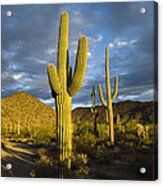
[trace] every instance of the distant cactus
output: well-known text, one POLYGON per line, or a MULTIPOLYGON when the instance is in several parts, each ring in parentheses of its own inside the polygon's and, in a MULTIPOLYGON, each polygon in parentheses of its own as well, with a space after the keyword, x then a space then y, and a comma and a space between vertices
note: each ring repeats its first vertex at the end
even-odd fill
POLYGON ((78 50, 76 60, 75 72, 72 78, 72 70, 68 58, 68 13, 64 11, 61 15, 59 32, 58 49, 57 69, 53 64, 48 64, 48 73, 49 83, 52 90, 52 94, 55 99, 56 109, 56 116, 58 136, 59 150, 59 161, 62 168, 64 163, 69 170, 71 167, 72 141, 72 128, 71 111, 71 107, 72 97, 78 92, 82 85, 84 78, 86 67, 88 48, 88 44, 86 36, 81 36, 78 43, 78 50))
POLYGON ((92 103, 91 112, 93 116, 94 120, 94 133, 97 137, 98 136, 97 123, 97 118, 99 114, 96 108, 95 101, 95 89, 93 85, 92 88, 92 94, 91 92, 92 103))
POLYGON ((142 145, 143 142, 145 142, 145 140, 149 140, 149 126, 143 126, 143 125, 138 123, 137 126, 137 134, 139 142, 138 146, 142 145))
POLYGON ((137 124, 137 132, 138 138, 141 138, 143 136, 144 130, 144 126, 141 124, 137 124))
POLYGON ((17 125, 17 134, 20 135, 20 120, 18 118, 17 125))
POLYGON ((121 115, 117 114, 116 122, 117 128, 117 130, 120 134, 122 131, 122 125, 120 120, 120 116, 121 115))
POLYGON ((111 145, 114 145, 115 141, 114 132, 114 126, 113 115, 112 100, 116 98, 117 97, 118 89, 118 78, 116 75, 115 82, 115 83, 113 95, 111 95, 111 90, 110 79, 109 62, 108 52, 108 48, 106 48, 106 52, 105 67, 106 84, 107 100, 107 102, 105 102, 105 101, 102 90, 101 86, 99 83, 98 87, 101 101, 103 105, 107 110, 106 111, 106 117, 108 117, 109 121, 110 122, 106 124, 110 126, 109 127, 108 136, 110 137, 110 141, 111 145))
POLYGON ((8 128, 7 126, 8 130, 8 133, 11 134, 13 133, 13 125, 12 120, 9 119, 11 118, 7 118, 8 128))
POLYGON ((149 126, 145 125, 147 126, 144 126, 144 130, 145 128, 144 132, 145 130, 145 139, 149 139, 149 126))

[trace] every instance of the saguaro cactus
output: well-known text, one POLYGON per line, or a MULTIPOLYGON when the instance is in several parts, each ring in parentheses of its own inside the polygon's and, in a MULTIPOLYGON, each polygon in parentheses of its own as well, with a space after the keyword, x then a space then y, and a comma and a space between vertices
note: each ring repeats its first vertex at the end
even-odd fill
POLYGON ((52 90, 52 94, 55 99, 56 109, 56 117, 58 137, 59 151, 59 161, 61 165, 65 164, 68 169, 72 168, 71 167, 72 141, 72 128, 71 111, 71 107, 72 97, 78 92, 82 85, 86 68, 88 44, 86 36, 81 36, 78 43, 78 48, 76 60, 75 71, 72 78, 72 70, 68 58, 68 13, 64 11, 61 15, 60 21, 59 36, 58 45, 58 49, 57 70, 54 64, 48 64, 48 73, 49 83, 52 90))
POLYGON ((96 108, 95 101, 95 89, 93 85, 92 88, 92 94, 91 92, 92 103, 91 112, 93 116, 94 120, 94 133, 97 137, 98 136, 97 125, 97 118, 99 114, 96 108))
POLYGON ((120 134, 122 130, 122 125, 120 119, 120 114, 117 114, 116 119, 117 130, 120 134))
POLYGON ((106 116, 108 116, 109 121, 110 122, 106 124, 109 125, 108 130, 109 128, 108 134, 110 138, 110 141, 111 145, 114 145, 115 141, 114 132, 114 124, 113 115, 112 100, 116 98, 118 91, 118 76, 115 77, 115 83, 113 95, 112 95, 111 91, 110 78, 109 63, 108 48, 106 48, 106 52, 105 67, 106 84, 107 100, 107 102, 105 102, 101 86, 102 85, 98 84, 98 87, 101 101, 103 105, 107 110, 106 111, 106 116))

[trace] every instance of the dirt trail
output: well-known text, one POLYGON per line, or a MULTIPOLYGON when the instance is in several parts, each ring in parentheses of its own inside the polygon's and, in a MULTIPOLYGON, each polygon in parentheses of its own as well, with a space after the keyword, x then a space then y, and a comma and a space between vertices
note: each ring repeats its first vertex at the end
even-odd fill
POLYGON ((6 145, 2 145, 1 157, 2 159, 2 176, 5 177, 10 177, 8 176, 17 177, 31 177, 31 175, 30 174, 34 167, 35 163, 36 159, 37 161, 36 154, 37 148, 33 147, 27 144, 18 143, 14 143, 8 142, 4 144, 6 145), (12 165, 12 169, 11 170, 7 170, 6 168, 6 164, 10 164, 12 165))
MULTIPOLYGON (((97 156, 92 156, 91 160, 89 163, 90 173, 89 178, 96 179, 119 179, 124 180, 122 179, 143 180, 153 180, 154 164, 154 154, 152 149, 147 150, 139 149, 131 150, 127 150, 122 147, 117 146, 113 149, 109 149, 101 154, 97 156), (141 174, 139 170, 141 167, 145 167, 147 171, 146 174, 141 174)), ((41 160, 37 152, 40 147, 37 147, 23 143, 18 143, 6 142, 2 144, 2 151, 1 155, 2 159, 2 176, 5 177, 52 177, 57 178, 59 172, 54 172, 57 170, 55 166, 51 166, 49 163, 50 157, 53 157, 55 159, 56 154, 54 150, 50 151, 50 148, 49 151, 51 156, 47 159, 47 156, 43 155, 41 160), (42 167, 37 164, 38 160, 44 161, 49 164, 45 166, 46 167, 42 167), (12 164, 12 169, 10 170, 5 169, 8 163, 12 164)))

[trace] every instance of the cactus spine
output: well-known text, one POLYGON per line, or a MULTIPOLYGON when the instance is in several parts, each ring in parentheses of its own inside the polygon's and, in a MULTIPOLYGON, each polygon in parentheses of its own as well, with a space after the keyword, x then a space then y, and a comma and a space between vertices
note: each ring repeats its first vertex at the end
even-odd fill
POLYGON ((107 102, 105 102, 101 86, 102 85, 98 84, 98 87, 101 101, 103 105, 106 109, 106 117, 108 117, 108 119, 106 119, 106 121, 109 120, 107 124, 108 126, 109 124, 108 130, 109 128, 108 133, 108 137, 109 135, 111 145, 114 145, 115 141, 114 132, 114 124, 113 115, 112 100, 116 98, 117 97, 118 89, 118 76, 115 77, 115 83, 113 95, 112 94, 111 92, 110 77, 109 62, 108 49, 107 47, 105 53, 106 53, 105 66, 105 70, 106 84, 107 100, 107 102))
POLYGON ((52 90, 52 94, 55 99, 56 109, 56 117, 57 127, 59 150, 59 166, 63 168, 63 163, 69 170, 71 167, 72 142, 72 128, 71 111, 71 107, 72 97, 78 92, 82 85, 86 68, 88 44, 86 36, 81 36, 78 42, 78 50, 76 59, 75 72, 72 78, 71 71, 72 73, 71 67, 68 60, 68 13, 64 11, 61 15, 60 21, 59 36, 58 45, 58 49, 57 70, 54 64, 48 64, 48 73, 49 83, 52 90))
POLYGON ((91 92, 92 103, 91 112, 93 116, 94 120, 94 133, 97 137, 98 136, 97 125, 97 118, 99 113, 98 112, 95 105, 95 89, 93 85, 92 88, 92 94, 91 92))

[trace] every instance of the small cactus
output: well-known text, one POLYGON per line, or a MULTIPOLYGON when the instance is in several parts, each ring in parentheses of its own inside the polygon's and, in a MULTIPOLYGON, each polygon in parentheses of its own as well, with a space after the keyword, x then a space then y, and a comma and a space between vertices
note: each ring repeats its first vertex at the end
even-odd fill
POLYGON ((82 85, 84 79, 84 75, 86 70, 86 66, 88 49, 88 42, 86 36, 81 36, 78 42, 78 50, 76 60, 75 72, 72 78, 71 71, 72 73, 71 67, 69 63, 68 56, 68 13, 64 11, 61 15, 60 21, 59 36, 58 45, 58 49, 57 70, 54 64, 48 64, 48 74, 49 82, 52 92, 52 96, 54 97, 56 106, 56 113, 57 131, 58 135, 59 153, 59 162, 62 173, 64 164, 69 170, 71 167, 72 142, 72 130, 71 107, 72 97, 78 92, 82 85))
POLYGON ((111 145, 114 145, 115 141, 114 130, 113 111, 112 104, 112 100, 116 98, 117 97, 118 89, 118 76, 116 76, 115 81, 115 83, 113 95, 111 93, 110 76, 109 66, 109 62, 108 49, 107 47, 105 53, 106 51, 105 68, 106 84, 107 100, 107 102, 105 102, 105 101, 102 90, 101 86, 99 83, 98 86, 99 92, 101 101, 103 105, 106 109, 106 119, 108 127, 108 137, 109 135, 111 145), (109 123, 108 121, 109 119, 109 123))
POLYGON ((95 89, 93 85, 92 88, 92 94, 91 92, 92 103, 91 112, 93 116, 94 120, 94 133, 97 137, 98 136, 97 123, 97 118, 99 114, 96 108, 95 101, 95 89))

